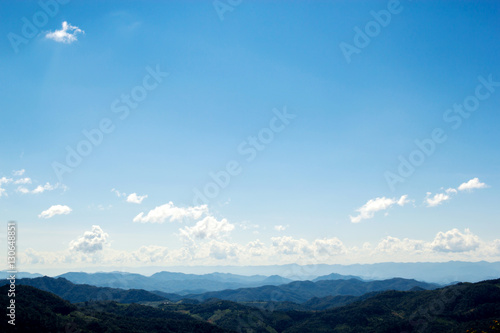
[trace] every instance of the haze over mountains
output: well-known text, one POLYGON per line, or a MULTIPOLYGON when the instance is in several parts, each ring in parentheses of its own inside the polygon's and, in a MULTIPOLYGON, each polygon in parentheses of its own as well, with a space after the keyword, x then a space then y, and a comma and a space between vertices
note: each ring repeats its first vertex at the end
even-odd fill
MULTIPOLYGON (((462 332, 483 329, 493 332, 500 330, 500 324, 496 320, 500 314, 500 279, 473 283, 462 283, 434 290, 423 290, 416 288, 411 291, 384 291, 366 294, 361 297, 333 297, 322 299, 315 298, 303 305, 286 302, 276 302, 266 310, 255 303, 251 304, 212 299, 199 303, 195 301, 185 301, 171 302, 164 299, 146 302, 149 306, 128 303, 127 296, 134 296, 138 299, 155 296, 149 292, 122 291, 84 285, 75 285, 62 278, 19 279, 17 303, 23 310, 18 313, 16 326, 9 326, 5 320, 0 322, 0 331, 25 332, 69 332, 122 332, 127 331, 140 332, 195 332, 199 333, 210 332, 272 333, 337 332, 355 333, 362 332, 378 333, 387 332, 462 332), (53 288, 55 292, 64 293, 66 297, 109 295, 122 297, 121 302, 92 300, 74 304, 40 288, 53 288), (334 305, 324 309, 317 305, 329 301, 334 305), (28 286, 23 283, 30 283, 39 287, 28 286), (316 307, 314 312, 306 308, 316 307)), ((0 302, 6 305, 8 285, 0 286, 0 302)), ((359 280, 323 280, 315 283, 352 282, 370 284, 359 280)))

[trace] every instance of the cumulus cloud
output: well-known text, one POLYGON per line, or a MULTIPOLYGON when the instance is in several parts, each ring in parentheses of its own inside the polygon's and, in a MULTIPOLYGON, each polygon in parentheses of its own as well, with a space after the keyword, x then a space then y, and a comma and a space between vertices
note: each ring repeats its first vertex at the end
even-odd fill
POLYGON ((204 214, 208 213, 208 206, 204 205, 188 207, 176 207, 172 202, 157 207, 151 210, 146 214, 143 212, 139 213, 133 220, 134 222, 151 223, 163 223, 167 220, 171 222, 176 221, 180 221, 184 219, 198 219, 204 214))
POLYGON ((190 227, 186 227, 179 230, 181 237, 187 240, 204 239, 213 239, 218 238, 227 234, 234 230, 234 225, 230 223, 225 219, 219 221, 211 216, 206 216, 205 218, 197 222, 194 226, 190 227))
POLYGON ((231 258, 237 258, 239 248, 237 244, 227 242, 223 242, 215 240, 212 240, 209 244, 209 256, 215 259, 220 260, 231 258))
POLYGON ((358 223, 365 219, 369 219, 373 218, 375 213, 379 211, 386 210, 395 204, 402 206, 410 202, 407 195, 402 195, 399 199, 395 198, 391 198, 381 197, 370 200, 364 205, 355 211, 360 213, 356 216, 349 216, 352 223, 358 223))
POLYGON ((133 193, 129 195, 128 194, 126 201, 130 203, 132 203, 141 204, 144 199, 148 197, 148 195, 144 195, 140 196, 136 194, 138 193, 133 193))
POLYGON ((341 240, 335 237, 331 238, 317 239, 313 241, 311 246, 314 254, 316 258, 326 258, 346 253, 347 250, 341 240))
POLYGON ((83 236, 77 239, 70 242, 70 250, 72 251, 81 252, 85 254, 92 254, 97 252, 103 250, 104 246, 107 245, 107 240, 109 235, 102 230, 99 225, 93 225, 91 231, 86 231, 83 236))
POLYGON ((375 249, 376 252, 381 252, 390 253, 401 252, 418 253, 422 252, 426 249, 426 245, 424 241, 420 240, 414 240, 406 238, 402 239, 394 237, 388 236, 380 242, 375 249))
POLYGON ((442 193, 434 194, 436 195, 432 196, 431 192, 427 192, 427 197, 426 195, 425 201, 428 207, 434 207, 439 205, 446 201, 450 200, 451 199, 450 195, 442 193))
POLYGON ((77 34, 84 34, 84 31, 77 27, 72 25, 65 21, 62 24, 62 29, 51 32, 46 33, 45 37, 54 41, 69 44, 77 41, 77 34))
POLYGON ((158 263, 165 262, 168 258, 169 251, 166 247, 160 246, 151 245, 149 246, 144 246, 140 247, 137 251, 132 251, 132 256, 138 261, 142 263, 148 262, 153 263, 158 263))
POLYGON ((465 229, 464 234, 455 228, 446 232, 439 232, 433 241, 430 245, 434 251, 443 252, 465 252, 474 250, 478 248, 481 243, 479 237, 471 233, 469 229, 465 229))
POLYGON ((72 210, 71 208, 65 205, 53 205, 48 209, 44 211, 41 212, 37 217, 46 219, 51 218, 56 215, 65 215, 69 214, 72 210))
POLYGON ((463 191, 470 191, 474 189, 479 189, 486 188, 489 186, 484 183, 481 183, 477 177, 472 179, 467 182, 461 184, 458 188, 458 190, 463 191))

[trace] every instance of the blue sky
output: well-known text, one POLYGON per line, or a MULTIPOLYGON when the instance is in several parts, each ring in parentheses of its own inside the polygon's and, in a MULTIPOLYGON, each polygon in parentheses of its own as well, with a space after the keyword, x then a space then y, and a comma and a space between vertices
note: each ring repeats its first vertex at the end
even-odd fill
POLYGON ((266 264, 289 263, 343 263, 397 261, 500 260, 499 178, 500 30, 498 2, 325 1, 321 2, 237 1, 144 2, 122 1, 94 2, 48 1, 0 3, 4 18, 0 23, 1 77, 0 213, 4 222, 17 220, 19 257, 23 270, 69 269, 105 266, 266 264), (86 153, 70 167, 67 162, 68 150, 86 153), (209 175, 223 172, 218 186, 209 175), (412 172, 401 172, 401 163, 410 165, 412 172), (208 200, 194 200, 198 189, 208 200), (93 144, 84 134, 94 133, 93 144), (414 141, 428 144, 421 149, 414 141))

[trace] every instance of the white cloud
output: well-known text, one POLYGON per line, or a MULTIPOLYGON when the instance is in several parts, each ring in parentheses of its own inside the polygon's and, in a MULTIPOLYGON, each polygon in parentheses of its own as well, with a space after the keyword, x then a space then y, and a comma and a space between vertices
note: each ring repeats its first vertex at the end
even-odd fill
POLYGON ((143 211, 132 220, 135 222, 140 222, 144 223, 148 222, 155 223, 163 223, 168 220, 171 222, 178 220, 188 219, 198 219, 204 214, 208 213, 208 205, 203 205, 183 208, 174 206, 173 201, 168 203, 157 207, 149 211, 145 216, 143 211))
POLYGON ((284 236, 280 237, 271 237, 272 245, 277 253, 287 255, 312 255, 313 252, 309 245, 308 241, 304 239, 295 239, 290 236, 284 236))
POLYGON ((408 195, 404 195, 400 197, 397 203, 398 205, 402 207, 406 204, 411 202, 412 201, 408 199, 408 195))
POLYGON ((20 169, 22 170, 15 170, 12 172, 14 176, 21 176, 25 173, 25 169, 20 169))
POLYGON ((65 205, 53 205, 48 209, 44 211, 40 212, 42 213, 37 216, 40 218, 44 218, 46 219, 51 218, 56 215, 65 215, 69 214, 72 210, 71 208, 65 205))
POLYGON ((24 194, 30 193, 30 192, 26 187, 20 186, 16 189, 16 191, 21 193, 24 194))
POLYGON ((132 203, 141 204, 144 199, 148 197, 148 195, 146 195, 140 196, 136 194, 138 193, 133 193, 129 195, 128 196, 126 200, 127 202, 132 203))
POLYGON ((489 186, 484 183, 481 183, 477 177, 472 179, 467 182, 461 184, 458 188, 458 190, 463 191, 467 190, 469 191, 475 189, 487 188, 489 186))
POLYGON ((84 34, 84 31, 79 28, 75 26, 73 26, 65 21, 62 24, 62 29, 60 30, 56 30, 52 32, 48 32, 45 36, 47 39, 51 39, 57 42, 60 42, 69 44, 78 40, 77 39, 76 35, 81 33, 84 34))
POLYGON ((412 240, 407 238, 401 239, 394 237, 388 236, 380 242, 375 249, 376 252, 383 252, 391 254, 397 252, 404 252, 417 253, 425 251, 426 246, 425 242, 421 240, 412 240))
POLYGON ((2 177, 1 179, 0 177, 0 197, 5 196, 7 196, 6 190, 3 188, 2 187, 3 184, 7 184, 13 181, 12 180, 11 178, 2 177))
POLYGON ((234 225, 230 223, 225 219, 218 221, 214 217, 210 216, 206 216, 205 218, 197 222, 195 226, 190 227, 186 227, 182 229, 179 229, 181 237, 185 238, 184 239, 193 241, 196 239, 213 239, 218 238, 229 233, 234 229, 234 225))
MULTIPOLYGON (((51 191, 61 187, 66 190, 66 186, 58 183, 54 184, 56 185, 51 185, 48 181, 45 185, 39 185, 34 189, 30 191, 30 190, 23 186, 19 186, 16 190, 18 192, 25 194, 31 193, 32 194, 38 194, 42 193, 46 191, 51 191)), ((26 184, 25 182, 21 182, 18 184, 26 184)))
POLYGON ((110 190, 112 191, 111 192, 115 193, 118 197, 126 196, 126 193, 118 191, 118 190, 114 188, 110 190))
POLYGON ((453 188, 449 188, 444 191, 448 194, 457 194, 457 190, 453 188))
POLYGON ((1 178, 0 179, 0 186, 4 184, 7 184, 13 181, 11 180, 13 179, 9 178, 3 177, 1 178))
POLYGON ((426 202, 428 207, 434 207, 439 205, 446 201, 451 199, 451 197, 447 194, 441 193, 435 194, 435 195, 431 197, 431 192, 427 192, 427 197, 426 195, 425 202, 426 202))
POLYGON ((93 225, 91 231, 86 231, 83 236, 77 239, 70 242, 70 250, 80 252, 87 254, 91 254, 103 250, 104 246, 107 245, 107 240, 109 235, 102 230, 99 225, 93 225))
POLYGON ((283 231, 287 229, 287 226, 279 225, 275 225, 274 228, 276 231, 283 231))
POLYGON ((359 212, 359 215, 354 217, 353 216, 349 216, 352 223, 358 223, 364 219, 369 219, 373 218, 375 213, 378 211, 385 210, 389 208, 395 204, 402 206, 410 202, 407 195, 402 195, 399 199, 395 198, 390 198, 382 197, 369 200, 367 203, 355 211, 359 212))
POLYGON ((138 261, 142 263, 160 263, 168 260, 168 256, 169 252, 166 247, 160 246, 151 245, 149 246, 144 246, 140 247, 137 251, 132 251, 132 256, 138 261))
POLYGON ((320 259, 321 258, 327 258, 341 254, 346 253, 347 250, 343 243, 338 238, 334 237, 329 239, 326 238, 322 239, 317 239, 312 242, 312 249, 316 258, 320 259))
POLYGON ((32 183, 31 178, 27 177, 23 178, 21 178, 14 181, 14 184, 30 184, 32 183))
POLYGON ((444 232, 439 232, 431 244, 431 248, 435 251, 442 252, 465 252, 474 250, 479 247, 481 242, 478 236, 471 233, 469 229, 465 229, 465 233, 461 233, 457 228, 444 232))
POLYGON ((212 240, 209 244, 209 256, 215 259, 220 260, 231 258, 236 258, 239 252, 239 246, 236 244, 227 242, 223 242, 215 240, 212 240))

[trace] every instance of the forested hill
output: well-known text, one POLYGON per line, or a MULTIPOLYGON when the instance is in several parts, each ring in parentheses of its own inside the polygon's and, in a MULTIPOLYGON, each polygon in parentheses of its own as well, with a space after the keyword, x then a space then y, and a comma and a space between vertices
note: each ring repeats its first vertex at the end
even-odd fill
MULTIPOLYGON (((16 285, 16 326, 12 327, 4 320, 0 322, 0 332, 139 332, 194 332, 295 333, 332 332, 351 333, 422 332, 426 333, 447 332, 500 332, 500 325, 497 321, 500 317, 500 279, 474 283, 464 283, 433 290, 397 291, 389 291, 374 293, 365 299, 356 301, 348 305, 324 311, 267 311, 233 302, 213 299, 199 304, 192 304, 188 302, 157 302, 156 307, 133 304, 121 304, 114 302, 88 302, 72 304, 50 293, 28 286, 16 285)), ((8 285, 0 287, 0 301, 3 307, 9 300, 7 295, 8 285)))

